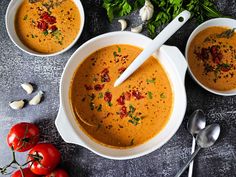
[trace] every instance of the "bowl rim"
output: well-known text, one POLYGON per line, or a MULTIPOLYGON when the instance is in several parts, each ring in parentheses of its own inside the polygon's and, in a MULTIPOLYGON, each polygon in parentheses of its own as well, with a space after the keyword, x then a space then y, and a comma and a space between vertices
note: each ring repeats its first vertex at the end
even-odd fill
MULTIPOLYGON (((29 51, 24 49, 18 45, 18 44, 12 36, 8 25, 12 19, 10 20, 8 20, 8 17, 10 13, 13 9, 11 8, 13 3, 20 0, 11 0, 8 5, 5 15, 5 24, 7 33, 11 40, 14 44, 16 46, 22 51, 28 54, 33 56, 44 57, 56 56, 61 54, 67 51, 74 46, 74 45, 80 37, 83 31, 84 26, 85 22, 85 15, 83 6, 80 0, 74 0, 72 1, 76 1, 75 4, 77 7, 79 11, 80 15, 80 28, 74 40, 65 48, 57 52, 53 53, 46 54, 44 53, 37 52, 27 47, 24 43, 22 43, 29 51), (36 53, 33 53, 34 51, 36 53), (32 50, 33 52, 31 52, 32 50)), ((15 29, 14 28, 14 33, 16 33, 15 29)), ((14 21, 15 19, 15 15, 13 20, 14 21)), ((19 38, 17 34, 15 35, 19 38)), ((22 0, 20 1, 22 1, 21 3, 24 1, 22 0)), ((20 38, 19 40, 21 41, 20 38)), ((16 10, 18 10, 17 8, 16 10)))
MULTIPOLYGON (((118 32, 111 32, 100 35, 91 39, 86 42, 81 46, 72 54, 64 68, 61 79, 60 84, 60 107, 66 116, 64 117, 69 123, 71 127, 76 133, 77 137, 85 144, 78 144, 82 146, 83 146, 96 154, 109 159, 120 160, 124 160, 131 159, 143 156, 148 154, 156 150, 161 147, 165 144, 175 135, 182 123, 186 112, 187 102, 187 98, 184 83, 185 82, 181 83, 182 85, 180 89, 184 91, 183 99, 183 103, 182 105, 183 109, 183 113, 182 110, 180 115, 178 115, 182 118, 179 118, 180 122, 176 127, 175 131, 170 135, 172 136, 167 136, 165 140, 157 145, 153 145, 152 147, 148 149, 143 152, 140 152, 136 154, 132 154, 128 156, 123 156, 119 157, 115 156, 110 156, 102 153, 98 151, 97 150, 86 143, 84 141, 78 134, 77 131, 80 131, 84 133, 81 129, 82 128, 74 127, 71 118, 68 114, 68 106, 66 106, 68 97, 67 93, 63 85, 66 82, 64 81, 68 76, 67 71, 69 67, 69 64, 78 52, 78 50, 82 48, 82 47, 86 47, 91 43, 95 42, 100 39, 113 36, 117 34, 121 35, 119 34, 125 35, 123 34, 135 35, 146 38, 146 40, 152 40, 146 36, 126 31, 124 32, 116 31, 118 32)), ((101 145, 105 148, 107 146, 101 145)), ((90 138, 87 134, 86 137, 90 138)))
POLYGON ((214 89, 212 89, 206 86, 199 81, 192 72, 190 66, 189 67, 188 56, 188 50, 192 41, 198 33, 205 29, 209 27, 208 24, 214 22, 218 22, 219 24, 219 25, 209 25, 212 26, 218 26, 225 27, 225 25, 221 25, 220 26, 220 21, 234 21, 235 24, 236 22, 236 20, 231 18, 215 18, 208 20, 202 23, 195 28, 192 32, 187 41, 185 49, 185 56, 188 66, 188 70, 192 78, 194 79, 197 84, 201 86, 205 90, 217 95, 224 96, 232 96, 236 95, 236 88, 231 90, 223 91, 218 90, 214 89), (233 93, 229 93, 228 91, 234 91, 233 93))

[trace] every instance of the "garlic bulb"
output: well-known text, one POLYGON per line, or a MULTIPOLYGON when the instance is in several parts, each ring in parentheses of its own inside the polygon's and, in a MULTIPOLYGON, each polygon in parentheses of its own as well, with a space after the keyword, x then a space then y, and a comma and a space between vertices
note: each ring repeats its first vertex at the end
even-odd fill
POLYGON ((12 101, 9 105, 12 109, 17 110, 22 109, 24 106, 25 102, 23 100, 19 100, 17 101, 12 101))
POLYGON ((150 1, 149 0, 145 0, 145 5, 140 9, 139 14, 143 22, 144 21, 151 19, 153 15, 154 11, 154 7, 150 1))
POLYGON ((33 91, 33 86, 29 83, 23 83, 22 85, 21 83, 21 87, 28 93, 26 94, 31 94, 33 91))
POLYGON ((124 31, 126 29, 127 25, 127 24, 126 20, 122 19, 118 20, 119 24, 120 22, 121 27, 121 31, 124 31))
POLYGON ((131 32, 138 33, 140 33, 142 30, 143 25, 142 24, 136 27, 132 28, 131 27, 131 32))
POLYGON ((35 96, 29 101, 29 105, 35 105, 39 104, 43 95, 43 92, 41 91, 39 91, 36 96, 35 96))

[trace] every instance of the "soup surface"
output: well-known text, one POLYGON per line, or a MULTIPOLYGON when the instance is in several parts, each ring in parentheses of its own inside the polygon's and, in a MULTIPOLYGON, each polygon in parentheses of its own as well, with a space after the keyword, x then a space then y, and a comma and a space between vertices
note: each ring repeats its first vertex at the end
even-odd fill
POLYGON ((18 36, 24 44, 33 50, 42 53, 48 54, 57 52, 67 47, 76 37, 79 31, 80 27, 80 14, 78 9, 73 0, 24 0, 17 12, 15 19, 15 28, 18 36))
POLYGON ((218 90, 231 90, 236 88, 236 76, 235 78, 236 72, 236 35, 234 29, 230 29, 222 27, 209 27, 198 34, 193 40, 190 45, 188 53, 188 60, 190 68, 195 77, 204 85, 210 88, 218 90))
POLYGON ((141 144, 158 134, 167 123, 171 114, 173 98, 171 86, 166 73, 158 61, 154 57, 150 57, 138 70, 121 85, 114 88, 113 85, 115 81, 120 75, 137 56, 142 51, 139 48, 128 45, 113 45, 101 49, 95 52, 85 59, 78 68, 71 83, 70 94, 71 104, 76 117, 83 130, 91 137, 95 140, 101 143, 112 147, 123 148, 141 144))

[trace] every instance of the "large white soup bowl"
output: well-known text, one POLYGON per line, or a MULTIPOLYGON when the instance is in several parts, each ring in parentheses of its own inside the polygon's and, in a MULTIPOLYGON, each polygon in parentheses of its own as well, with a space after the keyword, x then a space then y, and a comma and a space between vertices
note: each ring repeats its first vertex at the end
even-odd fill
POLYGON ((97 154, 106 158, 119 160, 135 158, 145 155, 159 148, 163 145, 175 134, 182 122, 186 109, 186 94, 184 84, 185 75, 187 67, 187 64, 184 57, 178 49, 178 48, 171 46, 162 46, 158 51, 153 54, 158 59, 165 70, 170 80, 174 97, 173 100, 173 108, 168 122, 161 132, 145 143, 132 148, 122 149, 118 149, 107 147, 94 141, 82 131, 74 115, 70 104, 69 95, 70 86, 74 73, 79 65, 92 53, 104 47, 117 44, 129 44, 141 48, 145 48, 151 41, 151 39, 143 35, 129 32, 111 32, 91 39, 76 50, 67 63, 63 72, 60 85, 60 106, 58 115, 56 119, 56 126, 60 134, 64 140, 69 143, 77 144, 86 148, 97 154))

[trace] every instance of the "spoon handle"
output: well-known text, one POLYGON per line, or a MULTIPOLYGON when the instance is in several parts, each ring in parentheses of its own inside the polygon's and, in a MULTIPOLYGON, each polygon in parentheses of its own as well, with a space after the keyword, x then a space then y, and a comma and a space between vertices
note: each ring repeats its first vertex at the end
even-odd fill
MULTIPOLYGON (((192 161, 189 166, 188 175, 188 177, 192 177, 193 171, 193 165, 194 161, 192 161)), ((195 138, 193 136, 192 145, 192 149, 191 154, 193 154, 195 150, 196 142, 195 138)))
POLYGON ((191 15, 189 11, 186 10, 182 12, 169 23, 154 39, 138 56, 130 65, 121 75, 116 81, 114 85, 114 87, 118 86, 119 85, 124 81, 135 71, 148 59, 151 55, 165 43, 178 29, 183 26, 190 17, 191 15))
POLYGON ((198 147, 195 152, 191 155, 191 157, 187 163, 183 166, 175 176, 176 177, 180 177, 183 172, 184 172, 191 162, 195 157, 198 153, 201 148, 202 147, 198 147))

